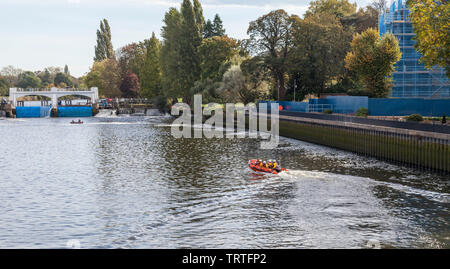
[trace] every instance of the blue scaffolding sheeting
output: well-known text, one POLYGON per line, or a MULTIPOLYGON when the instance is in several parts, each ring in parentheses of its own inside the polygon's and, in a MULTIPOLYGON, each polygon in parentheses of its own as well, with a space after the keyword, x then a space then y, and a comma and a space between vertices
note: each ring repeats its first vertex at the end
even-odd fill
POLYGON ((396 70, 393 75, 394 84, 391 95, 392 97, 409 98, 425 97, 426 98, 450 98, 450 82, 446 75, 445 70, 436 66, 432 70, 426 69, 424 64, 419 62, 421 54, 415 50, 414 46, 415 42, 414 37, 415 36, 409 16, 409 9, 406 4, 406 0, 394 0, 391 5, 389 11, 379 17, 379 30, 381 37, 387 33, 391 33, 396 37, 399 42, 400 49, 402 53, 402 57, 400 61, 395 64, 396 70))

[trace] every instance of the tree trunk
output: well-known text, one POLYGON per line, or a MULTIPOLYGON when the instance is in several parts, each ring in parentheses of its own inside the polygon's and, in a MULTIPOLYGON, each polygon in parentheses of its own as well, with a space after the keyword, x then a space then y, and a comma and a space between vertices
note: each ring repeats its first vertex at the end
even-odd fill
POLYGON ((284 98, 286 93, 285 82, 284 74, 281 72, 279 72, 277 76, 278 76, 278 83, 279 97, 279 101, 283 100, 284 98))

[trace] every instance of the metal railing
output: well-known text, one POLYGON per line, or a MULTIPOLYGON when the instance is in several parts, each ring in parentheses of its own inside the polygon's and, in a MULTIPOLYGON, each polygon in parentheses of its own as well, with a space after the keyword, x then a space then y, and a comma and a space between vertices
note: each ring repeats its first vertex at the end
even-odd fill
POLYGON ((307 111, 310 112, 324 112, 325 110, 329 110, 333 111, 333 105, 329 104, 308 104, 307 111))

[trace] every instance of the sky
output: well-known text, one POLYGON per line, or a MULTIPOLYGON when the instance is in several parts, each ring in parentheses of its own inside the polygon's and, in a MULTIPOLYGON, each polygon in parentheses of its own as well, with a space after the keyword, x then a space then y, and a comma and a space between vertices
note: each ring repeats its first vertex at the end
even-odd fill
MULTIPOLYGON (((10 65, 20 69, 33 71, 42 70, 47 66, 63 67, 67 64, 72 75, 78 77, 87 73, 92 65, 96 40, 96 33, 101 19, 106 18, 109 22, 111 28, 113 45, 115 50, 129 43, 140 41, 150 37, 153 31, 159 37, 165 12, 171 7, 179 8, 183 0, 0 0, 0 68, 10 65)), ((217 12, 222 19, 228 36, 240 39, 247 37, 246 32, 249 22, 272 10, 279 9, 284 9, 291 14, 303 15, 309 5, 310 0, 201 0, 205 19, 213 19, 217 12)), ((349 0, 357 3, 359 8, 368 5, 372 0, 349 0)))

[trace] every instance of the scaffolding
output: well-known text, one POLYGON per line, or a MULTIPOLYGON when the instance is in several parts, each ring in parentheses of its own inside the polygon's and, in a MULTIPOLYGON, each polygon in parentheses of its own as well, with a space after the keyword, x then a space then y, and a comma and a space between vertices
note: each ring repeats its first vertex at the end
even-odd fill
POLYGON ((379 31, 381 36, 387 33, 391 33, 396 37, 399 42, 400 49, 402 53, 402 58, 395 66, 396 70, 393 74, 393 81, 394 83, 390 97, 407 98, 450 98, 450 82, 446 75, 445 69, 435 66, 431 70, 426 68, 424 64, 419 62, 421 54, 414 49, 415 40, 412 38, 416 35, 413 31, 411 22, 409 18, 409 9, 406 4, 406 0, 394 0, 391 5, 389 11, 381 15, 379 19, 379 31))

